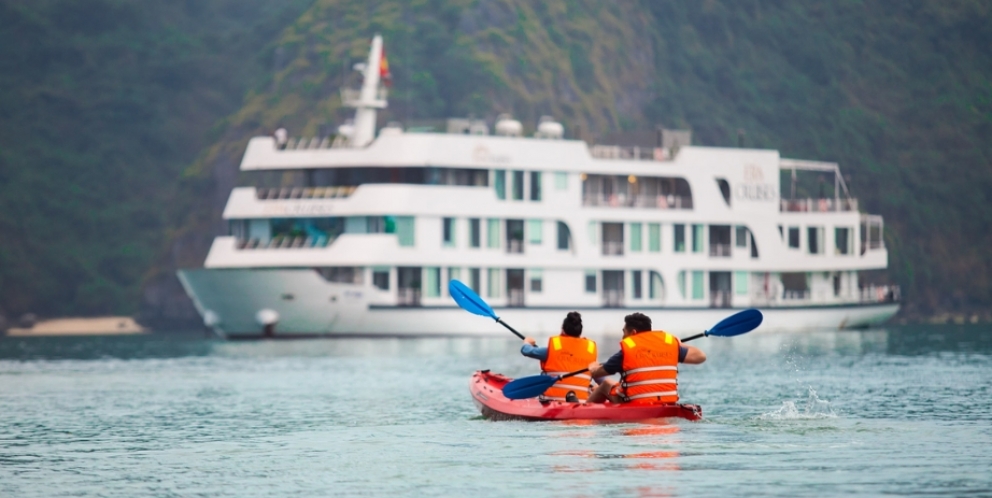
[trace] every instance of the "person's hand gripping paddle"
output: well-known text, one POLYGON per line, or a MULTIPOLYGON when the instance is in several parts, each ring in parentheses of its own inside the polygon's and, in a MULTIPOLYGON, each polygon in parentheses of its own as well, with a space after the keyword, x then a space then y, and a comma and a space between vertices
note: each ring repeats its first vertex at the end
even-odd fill
POLYGON ((521 339, 525 339, 525 337, 509 325, 501 320, 487 303, 470 288, 458 280, 454 279, 449 282, 449 294, 461 308, 471 313, 492 318, 521 339))
MULTIPOLYGON (((737 313, 722 320, 708 331, 685 338, 680 342, 687 342, 702 337, 714 336, 719 337, 730 337, 747 333, 760 325, 763 319, 761 312, 756 309, 749 309, 737 313)), ((586 372, 589 369, 584 369, 557 376, 551 376, 543 374, 519 378, 508 383, 502 389, 504 396, 509 399, 523 399, 532 398, 540 395, 561 379, 586 372)))

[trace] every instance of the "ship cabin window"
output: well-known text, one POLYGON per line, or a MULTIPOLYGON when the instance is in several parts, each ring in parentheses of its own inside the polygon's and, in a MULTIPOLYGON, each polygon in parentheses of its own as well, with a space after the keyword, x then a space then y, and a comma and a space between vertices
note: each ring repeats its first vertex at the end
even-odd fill
POLYGON ((642 248, 642 223, 630 223, 630 248, 631 252, 641 252, 642 248))
POLYGON ((373 286, 381 290, 385 291, 389 291, 389 281, 390 273, 388 268, 374 268, 372 274, 372 280, 373 286))
POLYGON ((524 307, 525 270, 521 269, 506 269, 507 295, 507 305, 511 307, 524 307))
POLYGON ((704 225, 700 224, 693 224, 692 227, 692 253, 703 253, 704 237, 704 225))
POLYGON ((808 250, 809 254, 816 255, 820 255, 824 254, 824 237, 823 235, 824 231, 823 227, 808 227, 807 230, 808 250))
POLYGON ((734 274, 734 279, 735 295, 746 295, 748 292, 748 272, 744 271, 736 271, 734 274))
POLYGON ((447 217, 442 219, 442 231, 443 245, 447 247, 455 247, 455 218, 449 218, 447 217))
POLYGON ((583 206, 627 207, 662 209, 692 209, 693 205, 691 190, 687 181, 682 178, 666 177, 607 175, 588 174, 583 176, 582 189, 583 206))
POLYGON ((602 255, 610 256, 613 255, 622 256, 624 253, 624 244, 623 223, 602 223, 602 255))
POLYGON ((539 219, 531 219, 527 221, 527 238, 529 243, 533 245, 540 245, 543 240, 543 222, 539 219))
POLYGON ((555 186, 556 190, 561 191, 567 190, 568 180, 568 173, 559 171, 555 173, 555 186))
POLYGON ((661 252, 661 225, 658 223, 648 223, 648 252, 661 252))
POLYGON ((524 237, 524 224, 523 220, 506 220, 507 245, 506 249, 508 253, 523 253, 524 251, 523 245, 524 237))
POLYGON ((585 293, 597 293, 596 271, 587 270, 585 276, 585 293))
POLYGON ((799 249, 800 247, 800 231, 799 227, 788 227, 788 248, 799 249))
POLYGON ((677 283, 680 294, 682 298, 687 298, 686 287, 686 271, 680 271, 677 276, 677 283))
POLYGON ((512 171, 512 200, 524 200, 524 171, 512 171))
POLYGON ((469 286, 474 292, 478 294, 482 292, 481 287, 481 270, 478 268, 469 268, 469 286))
MULTIPOLYGON (((410 216, 398 216, 392 217, 395 221, 395 233, 396 233, 399 246, 404 247, 413 247, 415 244, 415 234, 414 217, 410 216)), ((388 222, 386 228, 388 234, 388 222)))
POLYGON ((441 296, 441 269, 438 267, 429 267, 424 268, 425 276, 426 297, 433 298, 437 298, 441 296))
POLYGON ((497 198, 501 200, 506 200, 506 170, 494 170, 493 179, 494 188, 497 198))
POLYGON ((807 299, 809 292, 809 281, 808 274, 804 272, 788 272, 781 274, 781 280, 783 287, 783 299, 790 300, 798 300, 807 299))
POLYGON ((529 269, 530 291, 532 292, 539 293, 543 291, 543 273, 541 269, 529 269))
POLYGON ((835 254, 840 255, 846 255, 851 254, 851 244, 850 229, 846 227, 837 227, 835 230, 835 254))
POLYGON ((539 171, 532 171, 530 174, 530 201, 542 201, 542 173, 539 171))
POLYGON ((481 247, 481 234, 480 219, 474 218, 469 220, 469 226, 470 234, 469 243, 470 247, 475 248, 481 247))
POLYGON ((664 300, 664 283, 661 274, 655 271, 649 271, 649 298, 653 300, 664 300))
POLYGON ((685 224, 674 224, 673 227, 673 244, 674 242, 673 248, 674 252, 679 253, 685 252, 685 224))
POLYGON ((632 299, 642 299, 642 271, 638 270, 634 270, 631 272, 632 290, 632 299))
POLYGON ((310 198, 314 196, 313 188, 330 187, 353 187, 366 184, 413 184, 487 187, 489 182, 488 171, 484 169, 435 167, 389 167, 367 166, 363 167, 324 168, 291 171, 257 172, 246 176, 246 180, 257 185, 277 185, 284 188, 265 189, 267 198, 284 198, 282 191, 290 193, 296 188, 300 194, 290 196, 296 198, 310 198))
POLYGON ((487 297, 492 298, 500 298, 500 270, 495 268, 490 268, 487 272, 487 297))
POLYGON ((716 180, 720 191, 723 198, 728 207, 731 206, 730 186, 727 180, 722 178, 716 180))
POLYGON ((319 275, 329 282, 340 283, 363 284, 364 267, 320 267, 316 269, 319 275))
POLYGON ((446 289, 452 280, 461 280, 461 268, 455 267, 449 267, 447 270, 447 284, 445 287, 446 289))
POLYGON ((709 233, 710 241, 710 257, 731 257, 731 227, 728 225, 710 225, 709 233))
POLYGON ((556 225, 557 225, 557 250, 570 250, 571 240, 570 231, 567 225, 563 221, 558 221, 556 225))
MULTIPOLYGON (((247 241, 256 247, 287 248, 327 247, 337 236, 346 231, 346 219, 339 217, 330 217, 328 218, 277 218, 262 221, 269 224, 268 234, 263 234, 264 230, 255 230, 254 222, 250 227, 253 240, 247 241), (255 241, 253 237, 267 235, 267 240, 261 240, 255 241)), ((366 228, 363 223, 361 228, 366 228)))
POLYGON ((692 300, 701 300, 705 298, 704 276, 705 276, 703 271, 692 271, 692 300))
POLYGON ((421 293, 422 271, 422 267, 397 267, 397 285, 398 289, 397 298, 397 304, 400 306, 420 306, 421 293))
POLYGON ((741 225, 735 226, 735 247, 740 248, 744 248, 748 247, 748 231, 746 227, 741 225))
POLYGON ((487 219, 487 247, 493 249, 498 249, 500 246, 500 224, 498 219, 487 219))

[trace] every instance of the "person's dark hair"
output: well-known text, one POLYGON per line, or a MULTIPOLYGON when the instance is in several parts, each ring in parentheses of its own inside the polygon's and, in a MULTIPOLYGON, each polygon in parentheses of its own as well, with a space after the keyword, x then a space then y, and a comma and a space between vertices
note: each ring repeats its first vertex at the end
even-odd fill
POLYGON ((652 331, 652 323, 650 317, 638 312, 625 316, 624 320, 626 328, 630 329, 636 332, 652 331))
POLYGON ((568 313, 562 323, 562 329, 565 334, 572 337, 580 337, 582 332, 583 327, 580 313, 575 311, 568 313))

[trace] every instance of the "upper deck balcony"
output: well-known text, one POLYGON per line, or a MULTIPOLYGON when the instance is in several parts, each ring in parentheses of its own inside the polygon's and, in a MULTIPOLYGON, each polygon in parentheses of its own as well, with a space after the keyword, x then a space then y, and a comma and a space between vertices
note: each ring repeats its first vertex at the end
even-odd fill
POLYGON ((846 183, 836 163, 788 159, 782 158, 780 162, 780 212, 800 213, 858 212, 858 200, 850 196, 846 183))
POLYGON ((593 207, 615 207, 665 209, 693 209, 692 194, 688 183, 685 179, 676 177, 652 177, 629 175, 610 175, 582 174, 582 205, 593 207))

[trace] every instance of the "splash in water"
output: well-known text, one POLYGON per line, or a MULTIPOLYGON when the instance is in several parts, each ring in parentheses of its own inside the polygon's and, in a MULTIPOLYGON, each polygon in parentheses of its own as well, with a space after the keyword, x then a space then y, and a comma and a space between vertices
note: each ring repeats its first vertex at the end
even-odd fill
POLYGON ((805 406, 801 409, 792 401, 784 401, 777 410, 763 414, 758 418, 769 420, 801 420, 812 419, 833 418, 837 417, 829 402, 818 397, 816 391, 809 385, 805 406))

